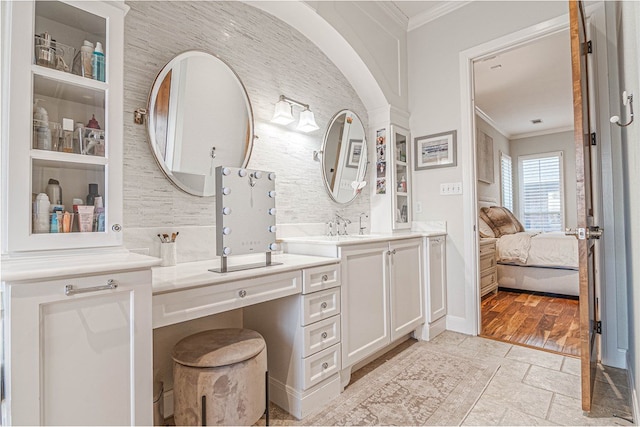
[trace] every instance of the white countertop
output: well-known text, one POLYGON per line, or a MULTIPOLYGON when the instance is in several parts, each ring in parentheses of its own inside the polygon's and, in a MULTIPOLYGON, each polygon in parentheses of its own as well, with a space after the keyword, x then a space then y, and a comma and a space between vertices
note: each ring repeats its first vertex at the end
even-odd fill
POLYGON ((133 253, 126 250, 112 250, 114 251, 94 252, 88 254, 79 252, 42 256, 28 257, 24 256, 2 260, 0 271, 1 281, 25 281, 51 279, 82 275, 90 275, 110 272, 143 269, 157 265, 162 261, 158 258, 133 253))
MULTIPOLYGON (((183 263, 170 267, 156 267, 152 268, 153 282, 153 295, 163 294, 205 286, 219 284, 239 280, 254 278, 272 274, 281 273, 311 267, 339 263, 339 259, 335 258, 289 254, 272 254, 272 262, 281 264, 223 273, 216 273, 208 270, 220 267, 220 259, 183 263)), ((265 256, 263 254, 233 257, 228 257, 228 267, 265 262, 265 256)))
POLYGON ((329 236, 325 235, 290 237, 278 239, 280 243, 296 243, 315 244, 337 246, 344 246, 380 242, 413 238, 430 237, 445 235, 446 231, 409 231, 402 232, 383 234, 352 235, 329 236))

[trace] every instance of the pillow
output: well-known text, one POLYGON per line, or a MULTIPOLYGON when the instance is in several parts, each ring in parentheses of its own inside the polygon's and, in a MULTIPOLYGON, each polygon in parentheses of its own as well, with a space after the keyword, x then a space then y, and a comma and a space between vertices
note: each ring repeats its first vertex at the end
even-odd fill
POLYGON ((521 224, 516 219, 517 225, 514 222, 515 217, 508 209, 501 207, 493 206, 489 208, 484 207, 480 209, 481 218, 483 213, 488 218, 483 218, 492 229, 496 237, 500 237, 503 235, 519 233, 519 230, 524 231, 521 224))
POLYGON ((490 226, 488 225, 486 221, 481 218, 479 218, 479 220, 478 225, 479 225, 478 229, 480 237, 485 238, 494 238, 496 237, 494 232, 490 226))
POLYGON ((524 232, 525 230, 523 226, 514 214, 508 209, 504 207, 499 208, 503 209, 508 216, 510 216, 511 219, 515 227, 517 232, 524 232))

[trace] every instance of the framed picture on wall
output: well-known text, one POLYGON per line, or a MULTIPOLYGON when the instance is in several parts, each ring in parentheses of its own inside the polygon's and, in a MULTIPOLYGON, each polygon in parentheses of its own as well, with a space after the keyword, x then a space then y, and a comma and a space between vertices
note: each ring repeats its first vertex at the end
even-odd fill
POLYGON ((350 139, 349 141, 347 163, 346 161, 346 166, 352 168, 358 168, 360 160, 362 151, 363 140, 350 139))
POLYGON ((415 170, 420 170, 456 166, 456 130, 436 134, 418 137, 414 138, 415 146, 415 170))
POLYGON ((494 184, 494 167, 493 144, 493 139, 488 135, 483 132, 478 130, 477 133, 477 179, 482 182, 489 184, 494 184))

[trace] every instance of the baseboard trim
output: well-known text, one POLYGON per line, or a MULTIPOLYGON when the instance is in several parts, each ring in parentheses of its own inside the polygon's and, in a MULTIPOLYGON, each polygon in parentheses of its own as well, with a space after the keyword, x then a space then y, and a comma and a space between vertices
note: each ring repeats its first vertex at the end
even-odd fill
POLYGON ((424 325, 421 335, 420 339, 427 341, 431 340, 446 330, 446 316, 444 316, 438 319, 431 323, 424 325))
POLYGON ((464 317, 455 316, 451 315, 446 315, 446 330, 460 333, 470 335, 477 335, 477 332, 473 330, 474 327, 468 319, 464 317))
POLYGON ((627 349, 626 354, 627 370, 628 382, 630 389, 631 393, 630 397, 632 401, 631 403, 633 414, 633 421, 636 425, 639 419, 640 413, 640 407, 638 399, 638 395, 635 382, 635 378, 630 359, 630 354, 627 349))

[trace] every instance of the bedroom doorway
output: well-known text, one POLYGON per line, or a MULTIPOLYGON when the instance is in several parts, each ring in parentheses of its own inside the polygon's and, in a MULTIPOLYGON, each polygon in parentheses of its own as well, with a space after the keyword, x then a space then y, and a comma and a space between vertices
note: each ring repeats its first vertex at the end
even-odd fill
POLYGON ((576 357, 580 357, 580 323, 577 243, 574 237, 564 236, 564 228, 576 228, 576 182, 572 103, 571 58, 568 24, 551 33, 487 54, 473 63, 475 117, 476 161, 478 210, 485 209, 490 217, 478 218, 480 231, 478 272, 480 293, 480 336, 576 357), (555 260, 549 254, 558 248, 555 260), (509 218, 512 212, 516 219, 509 218))

